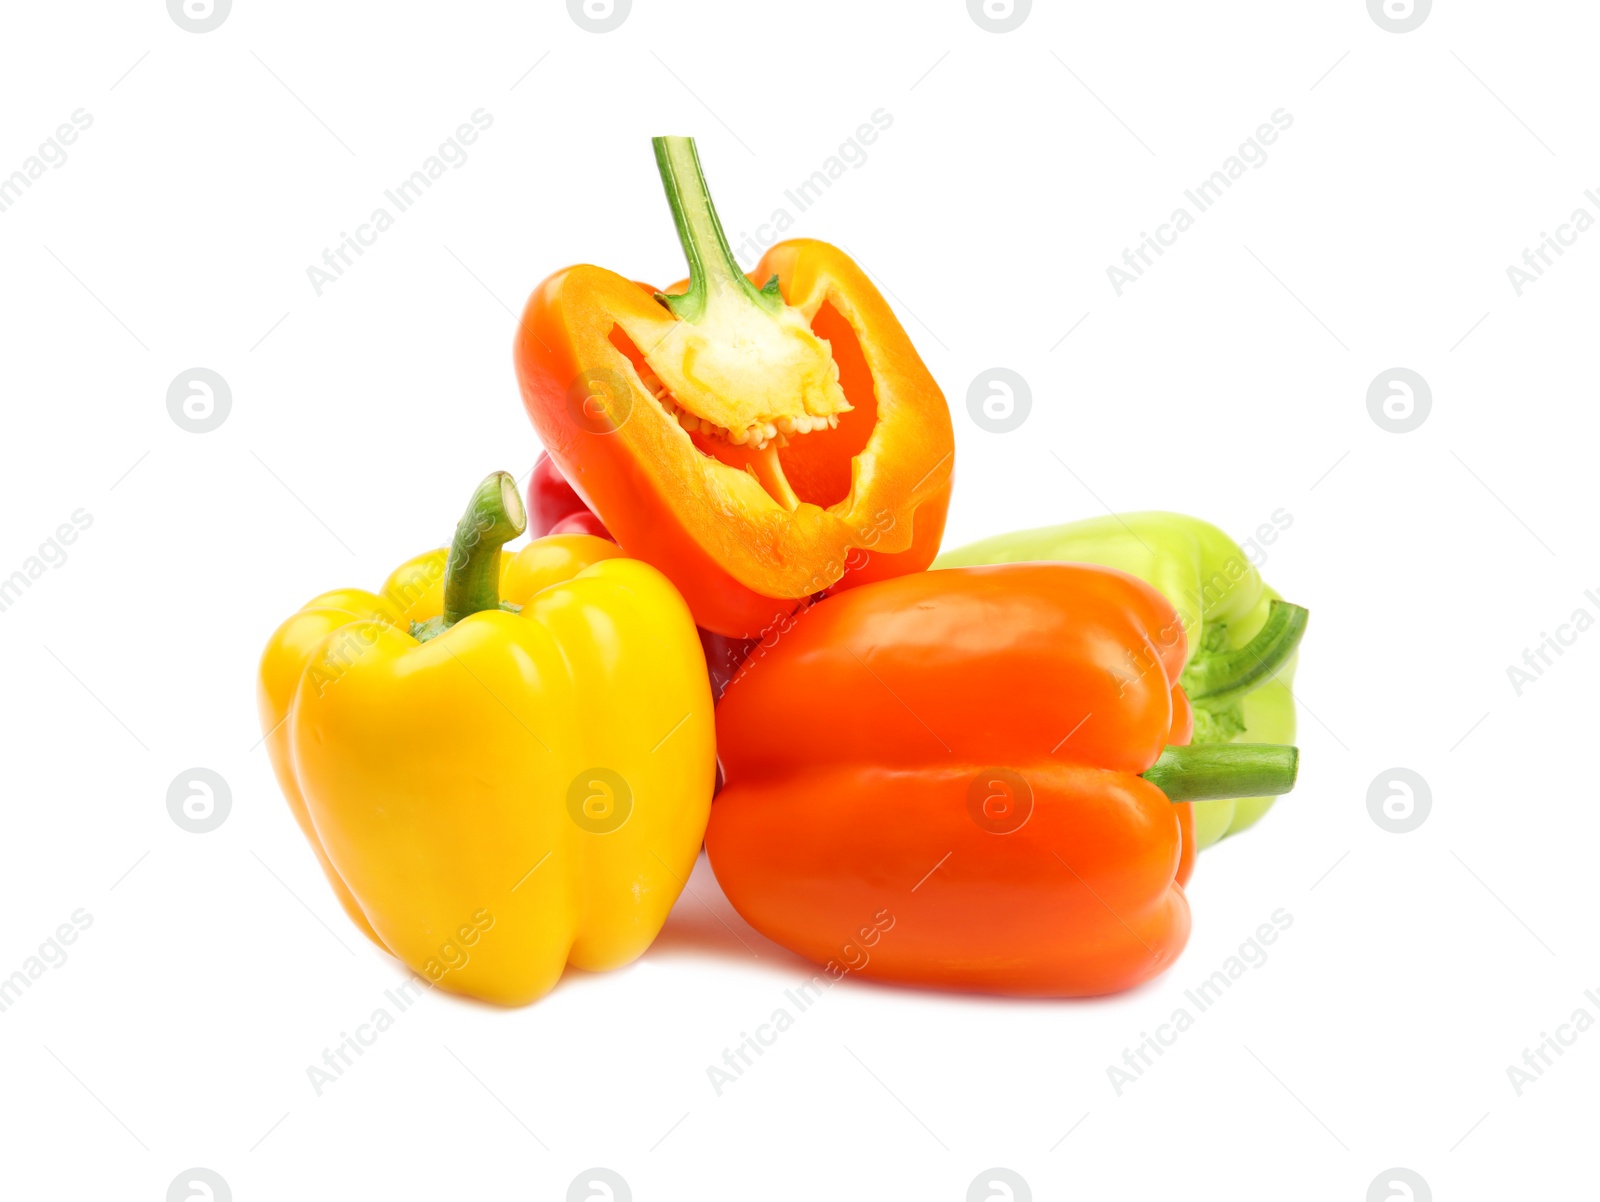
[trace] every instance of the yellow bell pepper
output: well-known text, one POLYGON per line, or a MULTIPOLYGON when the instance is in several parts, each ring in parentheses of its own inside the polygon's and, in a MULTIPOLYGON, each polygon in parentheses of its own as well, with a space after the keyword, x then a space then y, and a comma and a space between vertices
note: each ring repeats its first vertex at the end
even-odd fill
POLYGON ((379 594, 350 589, 320 594, 278 628, 262 657, 257 699, 269 754, 286 799, 348 915, 369 937, 440 988, 505 1005, 526 1004, 552 988, 568 963, 588 971, 615 968, 638 957, 654 939, 689 875, 707 824, 715 774, 713 705, 697 631, 685 603, 663 575, 602 539, 584 535, 551 536, 504 556, 499 548, 526 528, 525 512, 511 477, 497 472, 478 487, 450 547, 418 556, 393 573, 379 594))

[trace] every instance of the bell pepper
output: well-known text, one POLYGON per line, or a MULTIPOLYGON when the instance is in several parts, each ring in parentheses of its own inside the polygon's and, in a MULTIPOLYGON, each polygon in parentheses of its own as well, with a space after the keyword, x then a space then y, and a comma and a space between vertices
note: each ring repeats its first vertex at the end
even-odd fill
POLYGON ((1193 866, 1192 799, 1288 791, 1296 770, 1295 748, 1238 744, 1187 746, 1192 716, 1178 679, 1187 654, 1182 623, 1156 590, 1126 574, 1090 566, 1034 563, 922 573, 853 589, 813 605, 732 683, 717 710, 717 739, 726 782, 713 807, 705 845, 715 874, 732 905, 759 931, 838 976, 848 971, 895 982, 1020 995, 1088 996, 1126 989, 1164 970, 1184 947, 1191 924, 1184 885, 1193 866))
POLYGON ((580 533, 610 539, 610 533, 565 480, 546 453, 540 452, 530 475, 527 506, 529 532, 535 539, 551 534, 580 533))
MULTIPOLYGON (((1250 556, 1218 528, 1197 518, 1172 513, 1146 512, 1103 517, 995 536, 940 555, 935 568, 1031 561, 1073 561, 1121 569, 1153 585, 1176 608, 1187 634, 1191 655, 1180 678, 1195 713, 1194 743, 1259 742, 1292 743, 1297 729, 1292 685, 1300 639, 1306 627, 1307 610, 1286 603, 1264 583, 1250 556)), ((1273 795, 1215 799, 1194 805, 1196 840, 1201 849, 1254 824, 1273 805, 1273 795)), ((1273 524, 1256 532, 1262 542, 1272 543, 1293 518, 1275 514, 1273 524)))
MULTIPOLYGON (((540 452, 531 473, 528 491, 529 529, 537 538, 549 533, 582 533, 610 539, 610 534, 565 480, 545 452, 540 452)), ((719 699, 731 679, 757 642, 752 639, 735 639, 702 628, 698 628, 714 699, 719 699)))
POLYGON ((269 754, 289 804, 346 911, 369 937, 440 988, 508 1006, 527 1003, 551 989, 568 964, 588 970, 612 969, 637 957, 653 940, 691 871, 702 840, 716 774, 712 704, 703 657, 687 607, 665 578, 607 541, 584 535, 555 535, 503 556, 500 547, 524 529, 525 513, 511 476, 497 472, 477 489, 449 547, 416 557, 396 571, 378 594, 348 588, 316 596, 272 635, 261 661, 258 701, 269 754))
POLYGON ((664 294, 597 266, 571 266, 542 281, 527 303, 515 340, 514 358, 523 398, 538 435, 560 472, 629 555, 655 565, 679 588, 700 626, 734 638, 756 637, 806 597, 842 583, 862 583, 928 567, 941 539, 952 479, 953 433, 945 399, 883 297, 849 256, 822 241, 792 240, 772 246, 749 278, 737 266, 710 198, 692 138, 655 138, 656 159, 691 274, 687 282, 664 294))

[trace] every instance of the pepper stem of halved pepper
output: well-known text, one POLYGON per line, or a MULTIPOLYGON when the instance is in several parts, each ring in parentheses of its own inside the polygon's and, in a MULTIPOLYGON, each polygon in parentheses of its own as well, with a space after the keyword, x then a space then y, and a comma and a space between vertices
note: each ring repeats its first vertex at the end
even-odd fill
POLYGON ((757 289, 746 277, 735 260, 710 195, 693 137, 668 136, 652 138, 656 159, 677 231, 689 264, 690 280, 686 293, 675 295, 658 293, 656 297, 678 317, 691 322, 700 321, 709 303, 740 298, 775 313, 782 308, 775 275, 762 289, 757 289))
POLYGON ((656 299, 681 321, 669 337, 658 338, 642 354, 641 381, 664 410, 694 437, 701 450, 738 470, 751 470, 773 500, 791 511, 800 503, 786 479, 776 451, 792 437, 832 428, 853 409, 842 389, 830 345, 811 329, 808 316, 784 303, 776 274, 759 289, 745 276, 731 250, 707 188, 694 141, 686 137, 656 137, 653 145, 661 178, 691 274, 685 293, 656 293, 656 299))
POLYGON ((472 613, 503 608, 499 595, 501 547, 524 532, 527 523, 526 512, 514 478, 502 471, 491 474, 478 485, 455 531, 445 568, 443 615, 414 625, 411 632, 419 641, 428 641, 472 613))
POLYGON ((1190 700, 1213 707, 1232 701, 1262 684, 1278 671, 1298 646, 1306 630, 1309 614, 1305 608, 1279 600, 1271 600, 1266 622, 1253 638, 1242 646, 1212 655, 1186 669, 1181 681, 1190 700))
POLYGON ((1291 791, 1297 777, 1299 754, 1297 746, 1271 744, 1226 743, 1167 746, 1154 764, 1141 776, 1162 790, 1172 802, 1199 801, 1239 797, 1280 796, 1291 791))

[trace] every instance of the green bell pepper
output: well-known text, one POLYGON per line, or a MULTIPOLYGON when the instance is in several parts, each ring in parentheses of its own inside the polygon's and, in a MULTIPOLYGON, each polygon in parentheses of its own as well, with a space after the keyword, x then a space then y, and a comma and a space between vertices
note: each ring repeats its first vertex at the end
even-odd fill
MULTIPOLYGON (((1181 679, 1194 711, 1194 743, 1236 742, 1291 744, 1295 741, 1295 709, 1291 685, 1308 611, 1282 601, 1263 581, 1249 554, 1220 530, 1197 518, 1158 511, 1104 517, 999 535, 939 555, 934 569, 1029 561, 1071 561, 1112 567, 1144 580, 1162 593, 1177 611, 1187 637, 1189 658, 1181 679)), ((1276 799, 1269 796, 1193 802, 1197 847, 1204 848, 1257 822, 1276 799)), ((1281 508, 1250 542, 1258 559, 1294 518, 1281 508)))

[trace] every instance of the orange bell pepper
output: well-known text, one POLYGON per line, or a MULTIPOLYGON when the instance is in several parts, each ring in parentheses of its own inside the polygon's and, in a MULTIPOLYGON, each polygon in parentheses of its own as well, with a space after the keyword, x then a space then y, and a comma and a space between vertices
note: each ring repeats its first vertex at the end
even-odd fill
POLYGON ((763 934, 841 977, 848 970, 890 981, 1020 995, 1089 996, 1127 989, 1167 968, 1186 944, 1191 919, 1185 892, 1196 846, 1189 800, 1286 791, 1298 759, 1294 747, 1229 743, 1188 747, 1193 715, 1178 681, 1186 656, 1183 624, 1166 600, 1142 580, 1108 569, 1066 564, 1027 563, 916 574, 851 590, 812 606, 732 683, 717 709, 717 744, 727 783, 714 802, 705 845, 715 874, 734 907, 763 934))
POLYGON ((679 588, 700 627, 733 637, 757 637, 806 597, 841 583, 862 583, 928 567, 940 543, 953 475, 953 434, 946 400, 886 302, 856 263, 822 241, 794 240, 772 246, 748 279, 738 268, 710 199, 691 138, 656 138, 657 160, 690 269, 689 281, 661 294, 598 266, 580 265, 557 272, 535 289, 521 319, 513 351, 525 406, 552 460, 628 555, 655 565, 679 588))

